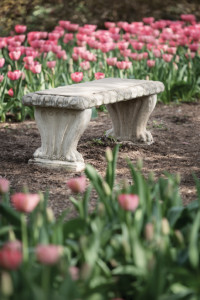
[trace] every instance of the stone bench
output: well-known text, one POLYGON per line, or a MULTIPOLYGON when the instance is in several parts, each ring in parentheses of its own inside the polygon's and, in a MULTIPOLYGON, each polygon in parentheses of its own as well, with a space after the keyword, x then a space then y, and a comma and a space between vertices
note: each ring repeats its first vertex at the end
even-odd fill
POLYGON ((24 105, 35 106, 35 118, 41 137, 41 147, 35 151, 33 159, 29 160, 29 163, 33 163, 48 167, 63 167, 70 171, 82 171, 85 166, 82 155, 77 150, 77 145, 80 138, 90 121, 92 108, 104 104, 107 108, 112 120, 113 128, 106 133, 121 141, 130 141, 134 143, 142 143, 151 144, 153 140, 151 133, 146 130, 147 121, 156 104, 157 98, 157 94, 164 90, 164 85, 160 82, 144 80, 138 80, 114 78, 108 78, 99 80, 71 85, 30 93, 24 96, 22 101, 24 105))

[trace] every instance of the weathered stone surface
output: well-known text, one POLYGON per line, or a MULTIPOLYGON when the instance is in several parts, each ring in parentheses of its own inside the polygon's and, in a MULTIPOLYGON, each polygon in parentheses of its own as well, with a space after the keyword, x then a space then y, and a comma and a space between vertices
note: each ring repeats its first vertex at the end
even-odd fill
POLYGON ((133 101, 121 102, 117 102, 112 104, 108 104, 107 107, 112 120, 113 128, 105 133, 107 136, 111 136, 121 141, 130 141, 134 143, 142 143, 149 144, 153 143, 153 138, 150 132, 146 130, 147 123, 150 116, 155 107, 157 99, 157 95, 153 95, 151 96, 147 96, 138 98, 133 101))
POLYGON ((59 166, 63 168, 75 171, 82 171, 85 165, 84 160, 82 156, 77 150, 77 145, 79 140, 81 136, 85 130, 90 120, 91 116, 91 109, 87 109, 83 111, 77 110, 71 110, 64 108, 63 109, 51 107, 38 107, 38 105, 35 109, 35 120, 37 124, 41 137, 41 147, 37 149, 33 155, 34 159, 29 162, 41 165, 43 164, 50 168, 57 167, 59 166))
POLYGON ((130 141, 134 143, 141 143, 150 144, 154 141, 151 134, 146 128, 148 120, 156 104, 157 98, 157 94, 164 90, 164 85, 160 82, 139 80, 112 78, 108 78, 89 82, 77 84, 31 93, 23 97, 23 103, 26 105, 31 105, 35 106, 35 119, 38 126, 41 137, 41 147, 36 150, 33 158, 28 162, 51 168, 64 168, 69 171, 83 171, 85 164, 82 156, 77 150, 77 145, 80 138, 87 126, 90 120, 92 107, 106 104, 112 120, 113 128, 107 131, 107 135, 112 136, 121 141, 130 141))
POLYGON ((55 107, 64 107, 70 109, 78 110, 82 110, 96 106, 128 100, 151 95, 157 94, 163 91, 164 87, 163 83, 155 81, 139 80, 128 79, 112 78, 107 78, 105 79, 97 80, 88 82, 65 86, 60 87, 52 89, 30 93, 24 96, 22 100, 23 104, 32 106, 55 107))

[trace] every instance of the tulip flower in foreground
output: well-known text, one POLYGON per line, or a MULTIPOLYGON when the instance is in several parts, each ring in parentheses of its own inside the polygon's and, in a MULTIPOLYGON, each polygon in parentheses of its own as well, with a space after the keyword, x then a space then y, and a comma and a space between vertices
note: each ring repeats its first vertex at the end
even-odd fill
POLYGON ((81 176, 79 177, 70 179, 67 183, 67 186, 73 191, 71 192, 77 193, 81 193, 85 191, 86 187, 86 178, 85 176, 81 176))
POLYGON ((32 212, 38 204, 40 200, 40 196, 37 194, 31 194, 17 193, 11 196, 11 202, 16 210, 21 212, 28 213, 32 212))
POLYGON ((37 259, 40 263, 47 265, 52 265, 56 264, 59 260, 62 254, 63 250, 62 246, 54 245, 51 244, 47 245, 39 245, 37 246, 35 251, 37 259))
POLYGON ((15 96, 14 95, 14 92, 12 88, 11 87, 8 91, 8 95, 11 97, 15 96))
POLYGON ((139 199, 138 195, 132 194, 122 194, 118 196, 118 201, 120 205, 124 210, 131 211, 135 211, 139 204, 139 199))
POLYGON ((22 261, 21 243, 18 241, 12 241, 14 242, 10 242, 6 243, 0 251, 0 266, 6 269, 13 270, 17 269, 20 265, 22 261))

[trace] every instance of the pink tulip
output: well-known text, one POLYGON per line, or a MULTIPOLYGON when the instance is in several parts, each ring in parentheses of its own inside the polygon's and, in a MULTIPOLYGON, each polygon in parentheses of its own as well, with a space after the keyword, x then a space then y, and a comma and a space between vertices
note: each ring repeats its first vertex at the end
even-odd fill
POLYGON ((15 96, 14 95, 14 92, 12 88, 11 87, 8 91, 8 95, 11 97, 15 96))
POLYGON ((107 64, 111 66, 115 66, 117 61, 117 57, 113 57, 111 58, 107 58, 106 60, 107 64))
POLYGON ((4 75, 0 75, 0 83, 3 81, 4 77, 4 75))
POLYGON ((122 69, 127 69, 131 67, 132 63, 129 61, 118 61, 116 64, 117 68, 122 69))
POLYGON ((161 51, 158 49, 153 49, 153 53, 156 58, 162 57, 161 56, 161 51))
POLYGON ((193 52, 189 53, 185 53, 185 56, 188 60, 189 58, 193 59, 195 57, 195 53, 193 52))
POLYGON ((104 26, 109 29, 110 28, 115 27, 116 26, 114 22, 110 22, 106 21, 108 22, 104 22, 104 26))
POLYGON ((17 193, 11 196, 11 202, 16 210, 21 212, 28 213, 32 212, 38 204, 40 200, 40 198, 38 194, 31 194, 17 193))
POLYGON ((47 61, 47 67, 51 69, 53 69, 55 67, 56 63, 56 61, 47 61))
POLYGON ((81 72, 75 72, 71 74, 71 79, 75 82, 77 83, 82 81, 83 77, 83 73, 81 72))
POLYGON ((26 35, 17 35, 14 37, 15 41, 17 41, 21 43, 23 43, 26 37, 26 35))
POLYGON ((20 33, 24 33, 26 31, 27 27, 24 25, 16 25, 15 28, 15 32, 20 33))
POLYGON ((0 68, 2 68, 3 67, 5 63, 5 59, 4 58, 0 58, 0 68))
POLYGON ((119 34, 120 28, 116 27, 110 27, 109 30, 110 33, 113 34, 119 34))
POLYGON ((67 29, 66 26, 68 26, 70 23, 70 21, 60 20, 59 23, 59 25, 65 29, 67 29))
POLYGON ((80 53, 79 54, 82 59, 89 61, 96 61, 96 55, 94 54, 89 51, 80 51, 80 53))
POLYGON ((63 248, 62 250, 62 246, 54 245, 50 244, 48 245, 38 245, 36 248, 36 254, 37 260, 41 263, 45 265, 52 265, 56 264, 59 260, 62 254, 63 248))
POLYGON ((73 32, 78 30, 79 26, 78 24, 74 24, 70 23, 67 25, 66 23, 66 29, 69 31, 73 31, 73 32))
POLYGON ((6 243, 0 251, 0 266, 6 269, 11 270, 16 270, 20 265, 22 261, 21 243, 18 241, 12 241, 14 242, 10 242, 6 243))
POLYGON ((194 15, 190 14, 182 14, 181 17, 182 20, 186 22, 194 23, 196 21, 196 17, 194 15))
POLYGON ((36 65, 31 65, 30 68, 31 72, 35 74, 37 74, 41 73, 41 71, 42 65, 40 64, 34 64, 36 65))
POLYGON ((13 71, 8 71, 7 75, 9 79, 15 81, 13 80, 18 80, 21 76, 21 71, 19 70, 14 70, 16 71, 11 72, 13 71))
POLYGON ((25 56, 23 59, 23 60, 26 64, 31 65, 34 63, 34 57, 32 56, 25 56))
POLYGON ((79 269, 77 267, 73 266, 69 267, 69 272, 71 276, 71 278, 75 281, 79 279, 79 269))
POLYGON ((165 62, 170 62, 172 60, 173 56, 174 55, 168 54, 163 54, 162 57, 165 62))
POLYGON ((5 46, 6 48, 6 40, 1 38, 0 39, 0 49, 4 48, 5 46))
POLYGON ((95 79, 97 80, 105 78, 105 74, 100 72, 96 72, 98 73, 95 73, 95 79))
POLYGON ((80 63, 80 67, 84 70, 89 70, 90 68, 90 62, 88 61, 83 61, 80 63))
POLYGON ((22 251, 22 245, 21 241, 17 240, 12 240, 14 241, 9 241, 5 244, 4 244, 3 248, 5 249, 14 250, 22 251))
POLYGON ((189 49, 194 52, 196 52, 199 48, 200 47, 198 43, 194 43, 189 45, 189 49))
POLYGON ((72 54, 72 58, 74 61, 78 61, 79 57, 79 55, 75 53, 72 54))
POLYGON ((71 192, 78 193, 83 193, 85 191, 86 187, 86 178, 85 176, 81 176, 79 177, 73 178, 69 180, 68 179, 67 186, 73 191, 71 192))
POLYGON ((128 48, 129 44, 129 42, 128 42, 121 41, 117 43, 117 45, 120 51, 121 50, 126 50, 128 48))
POLYGON ((151 68, 155 66, 155 60, 147 60, 147 66, 151 68))
POLYGON ((7 193, 9 190, 10 182, 6 179, 4 178, 0 178, 0 194, 7 193))
POLYGON ((61 50, 57 52, 56 55, 60 60, 62 57, 63 60, 67 60, 67 55, 65 50, 61 50))
POLYGON ((145 17, 147 18, 143 18, 143 22, 147 24, 152 24, 154 22, 154 18, 152 17, 145 17))
POLYGON ((131 211, 135 211, 139 204, 139 199, 138 195, 130 194, 122 194, 118 196, 118 201, 120 205, 124 210, 131 211))
POLYGON ((49 40, 58 40, 60 38, 60 34, 57 32, 50 32, 52 33, 48 33, 48 36, 49 40))
POLYGON ((21 51, 13 51, 9 53, 9 56, 11 59, 16 61, 20 59, 21 55, 21 51))

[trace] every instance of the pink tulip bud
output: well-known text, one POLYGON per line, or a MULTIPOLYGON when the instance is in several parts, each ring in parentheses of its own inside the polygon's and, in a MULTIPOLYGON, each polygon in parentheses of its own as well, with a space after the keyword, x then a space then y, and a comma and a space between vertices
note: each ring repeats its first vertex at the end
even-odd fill
POLYGON ((9 190, 10 182, 6 179, 4 178, 0 178, 0 194, 7 193, 9 190))
POLYGON ((105 74, 100 72, 96 72, 98 73, 95 73, 95 78, 96 80, 103 79, 105 76, 105 74))
POLYGON ((83 77, 83 73, 81 72, 76 72, 71 74, 71 78, 74 82, 78 82, 77 83, 82 81, 83 77))
POLYGON ((139 199, 138 195, 130 194, 122 194, 118 196, 118 201, 120 205, 124 210, 131 211, 135 211, 139 204, 139 199))
POLYGON ((86 187, 86 178, 85 176, 81 176, 79 177, 74 178, 70 179, 67 183, 67 186, 73 191, 71 192, 77 193, 81 193, 85 191, 86 187))
POLYGON ((17 269, 20 265, 22 261, 21 243, 18 241, 12 241, 14 242, 10 242, 6 243, 0 251, 0 266, 4 268, 9 270, 13 270, 17 269))
POLYGON ((79 269, 77 267, 73 266, 69 267, 69 272, 71 276, 71 278, 75 281, 79 279, 79 269))
POLYGON ((21 212, 28 213, 32 212, 38 204, 40 200, 40 198, 38 194, 31 194, 17 193, 11 196, 11 202, 16 210, 21 212))
POLYGON ((62 254, 63 250, 62 246, 54 245, 51 244, 47 245, 38 245, 36 248, 36 254, 37 260, 41 263, 45 265, 52 265, 56 264, 59 260, 62 254))
POLYGON ((5 59, 4 58, 0 58, 0 68, 2 68, 3 67, 5 63, 5 59))
POLYGON ((152 223, 147 223, 145 227, 145 236, 146 240, 151 241, 153 240, 154 236, 154 227, 152 223))
POLYGON ((8 95, 11 97, 15 96, 14 95, 14 92, 12 88, 11 87, 8 91, 8 95))

